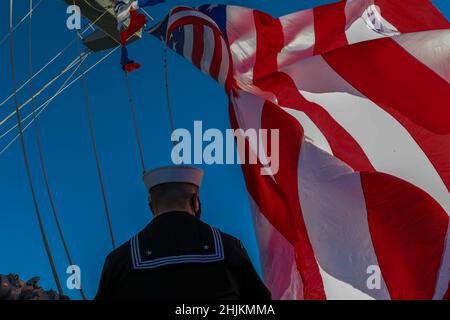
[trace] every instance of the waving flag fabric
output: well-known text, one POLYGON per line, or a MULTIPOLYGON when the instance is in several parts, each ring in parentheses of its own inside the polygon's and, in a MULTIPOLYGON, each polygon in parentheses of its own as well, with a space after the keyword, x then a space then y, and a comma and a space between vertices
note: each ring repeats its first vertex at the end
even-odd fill
MULTIPOLYGON (((246 164, 242 167, 252 206, 265 280, 275 299, 440 299, 449 298, 450 261, 449 215, 450 211, 450 24, 428 0, 347 0, 275 18, 259 11, 235 6, 209 5, 196 8, 176 7, 150 32, 225 87, 230 99, 230 119, 234 129, 280 129, 279 170, 269 175, 262 175, 264 160, 248 140, 248 153, 254 152, 259 157, 259 164, 246 164)), ((271 158, 268 150, 262 157, 271 158)))
POLYGON ((123 70, 127 72, 131 72, 136 69, 139 69, 141 65, 130 59, 128 55, 128 50, 126 46, 128 39, 138 32, 146 25, 147 21, 145 15, 136 11, 140 8, 157 5, 157 4, 165 2, 165 0, 117 0, 114 8, 117 20, 117 27, 120 32, 122 50, 121 55, 121 65, 123 70))

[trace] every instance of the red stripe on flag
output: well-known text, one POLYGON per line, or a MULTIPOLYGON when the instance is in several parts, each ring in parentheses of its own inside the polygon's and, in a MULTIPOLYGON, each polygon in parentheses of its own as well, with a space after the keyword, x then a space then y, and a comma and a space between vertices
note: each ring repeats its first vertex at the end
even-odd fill
POLYGON ((314 15, 314 26, 315 40, 314 55, 321 54, 343 46, 346 46, 348 43, 345 32, 346 22, 346 18, 345 11, 346 1, 342 1, 317 7, 313 9, 314 15))
MULTIPOLYGON (((303 140, 303 130, 291 116, 271 103, 266 101, 263 109, 262 120, 262 128, 269 130, 274 129, 280 129, 280 144, 279 148, 280 170, 275 176, 276 184, 270 176, 260 174, 261 164, 243 164, 242 168, 246 183, 247 189, 261 211, 268 220, 296 249, 296 263, 304 285, 303 295, 305 299, 322 299, 326 298, 320 273, 301 213, 298 193, 297 168, 301 144, 303 140)), ((230 118, 233 128, 237 129, 238 125, 232 106, 230 107, 230 118)), ((246 152, 250 150, 247 143, 246 152)))
POLYGON ((295 119, 272 103, 266 102, 263 109, 261 117, 261 128, 268 130, 269 134, 274 129, 278 129, 280 134, 279 139, 279 170, 274 177, 278 187, 281 191, 288 205, 289 222, 295 230, 295 238, 296 260, 299 272, 302 278, 304 287, 304 299, 325 299, 326 297, 319 269, 304 220, 301 208, 298 185, 298 164, 301 146, 304 140, 304 134, 303 129, 295 119))
POLYGON ((227 53, 228 51, 228 58, 229 64, 227 76, 225 86, 225 92, 230 96, 231 92, 237 92, 235 91, 238 86, 234 77, 233 70, 234 70, 232 57, 231 52, 228 47, 227 53))
POLYGON ((425 192, 411 184, 395 177, 380 173, 361 173, 361 182, 365 197, 370 231, 372 240, 382 274, 392 299, 432 299, 443 255, 449 219, 446 213, 438 203, 425 192))
MULTIPOLYGON (((266 102, 263 110, 261 127, 266 129, 275 128, 280 130, 280 171, 274 176, 277 181, 276 186, 280 189, 288 207, 287 216, 283 223, 290 221, 290 226, 295 239, 293 244, 296 249, 296 259, 298 270, 302 278, 304 286, 304 291, 303 295, 305 299, 322 299, 326 298, 320 273, 311 244, 308 237, 301 210, 298 193, 297 172, 298 159, 303 136, 303 129, 294 118, 271 103, 266 102)), ((256 87, 264 83, 266 76, 272 77, 273 73, 277 71, 278 67, 277 58, 284 45, 284 38, 283 29, 279 19, 275 19, 268 14, 258 11, 254 11, 254 20, 257 33, 257 42, 256 59, 253 74, 253 82, 256 87)), ((272 213, 261 210, 265 214, 279 214, 278 210, 272 213)), ((281 230, 279 231, 288 238, 281 230)))
POLYGON ((206 26, 211 28, 215 31, 220 31, 217 27, 217 26, 210 22, 202 18, 197 17, 193 16, 187 16, 177 20, 168 26, 167 35, 167 39, 170 39, 170 37, 174 30, 178 28, 179 27, 187 25, 193 25, 206 26))
POLYGON ((445 29, 450 27, 450 25, 447 20, 435 6, 428 0, 413 0, 403 1, 381 0, 376 0, 374 3, 380 7, 381 15, 392 24, 402 33, 408 33, 438 29, 445 29))
POLYGON ((257 32, 257 41, 256 60, 253 72, 253 81, 255 85, 265 76, 277 71, 278 67, 277 58, 284 45, 284 38, 283 29, 279 19, 275 19, 268 14, 258 11, 254 11, 255 28, 257 32))
POLYGON ((222 47, 221 34, 215 30, 213 28, 214 42, 214 51, 212 60, 209 72, 212 78, 216 80, 218 80, 218 76, 219 76, 222 59, 222 47))
POLYGON ((193 9, 192 7, 183 6, 179 6, 171 10, 170 15, 173 15, 180 12, 187 11, 191 11, 198 12, 198 11, 193 9))
POLYGON ((200 69, 201 65, 201 61, 203 56, 204 46, 204 27, 203 25, 195 24, 193 27, 193 47, 192 58, 192 62, 196 67, 200 69))

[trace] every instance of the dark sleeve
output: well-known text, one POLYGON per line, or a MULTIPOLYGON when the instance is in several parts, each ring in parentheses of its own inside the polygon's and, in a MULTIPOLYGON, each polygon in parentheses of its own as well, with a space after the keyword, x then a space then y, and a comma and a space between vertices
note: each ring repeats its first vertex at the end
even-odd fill
POLYGON ((97 293, 95 297, 95 300, 111 300, 113 297, 113 282, 112 277, 111 260, 109 256, 105 259, 105 261, 97 293))
POLYGON ((271 300, 271 294, 270 292, 261 279, 255 269, 246 250, 241 241, 238 240, 238 249, 241 260, 240 264, 242 265, 243 274, 241 286, 241 299, 250 300, 271 300))

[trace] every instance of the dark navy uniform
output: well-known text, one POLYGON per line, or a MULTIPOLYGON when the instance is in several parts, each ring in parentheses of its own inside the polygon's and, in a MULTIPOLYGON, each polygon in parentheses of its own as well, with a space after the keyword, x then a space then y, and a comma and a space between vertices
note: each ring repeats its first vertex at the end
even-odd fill
POLYGON ((149 225, 129 241, 109 254, 106 259, 96 300, 120 299, 183 300, 203 300, 242 299, 265 300, 270 299, 270 293, 258 276, 242 244, 239 240, 212 227, 187 213, 179 212, 171 212, 155 217, 149 225))

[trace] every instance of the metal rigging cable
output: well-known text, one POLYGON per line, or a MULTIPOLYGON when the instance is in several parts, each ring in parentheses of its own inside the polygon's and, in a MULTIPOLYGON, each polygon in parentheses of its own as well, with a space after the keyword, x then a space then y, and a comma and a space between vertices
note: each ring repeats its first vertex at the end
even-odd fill
MULTIPOLYGON (((28 38, 28 49, 30 86, 30 91, 32 98, 32 112, 34 127, 35 138, 36 142, 40 165, 48 198, 50 203, 53 215, 57 228, 69 265, 74 265, 68 246, 63 233, 59 217, 53 197, 48 177, 42 149, 39 126, 37 118, 35 99, 33 96, 34 92, 34 87, 32 79, 33 73, 33 57, 32 35, 33 16, 32 12, 33 8, 33 0, 29 0, 30 8, 28 38)), ((83 300, 87 300, 80 283, 77 283, 83 300)), ((75 281, 80 280, 76 276, 75 281)))
POLYGON ((132 120, 138 147, 139 155, 142 168, 143 172, 147 171, 146 170, 144 155, 139 130, 136 114, 135 109, 131 87, 128 76, 128 72, 125 71, 125 80, 128 91, 128 97, 131 111, 132 115, 132 120))
MULTIPOLYGON (((32 13, 33 12, 43 3, 43 0, 40 0, 20 21, 14 26, 12 31, 14 32, 32 13)), ((7 33, 0 41, 0 45, 1 45, 6 41, 9 36, 9 33, 7 33)))
MULTIPOLYGON (((138 148, 141 165, 143 172, 145 172, 146 168, 143 149, 137 120, 134 102, 131 86, 128 75, 128 72, 125 71, 125 81, 127 88, 129 102, 132 116, 132 120, 135 133, 136 140, 138 148)), ((166 84, 165 88, 166 92, 167 104, 167 109, 169 117, 170 125, 173 133, 175 129, 171 106, 169 93, 168 78, 167 53, 167 45, 164 51, 164 64, 166 84)), ((147 15, 149 14, 144 11, 147 15)), ((153 20, 151 16, 149 17, 153 20)), ((175 141, 173 144, 175 145, 175 141)))
MULTIPOLYGON (((57 75, 48 82, 39 90, 35 93, 33 98, 34 98, 39 95, 49 87, 50 85, 56 81, 66 73, 75 67, 79 61, 79 60, 83 58, 79 56, 72 61, 57 75)), ((14 93, 13 93, 3 101, 0 105, 0 107, 1 107, 14 97, 14 93)), ((28 85, 30 80, 27 80, 26 82, 19 87, 16 91, 16 93, 18 93, 27 85, 28 85)), ((30 98, 20 105, 19 110, 20 110, 25 106, 31 102, 31 98, 30 98)), ((1 122, 0 125, 6 122, 4 121, 10 119, 8 118, 7 118, 1 122)), ((13 111, 13 113, 8 116, 10 117, 14 116, 15 113, 13 111)), ((34 78, 42 69, 37 73, 35 74, 34 78)), ((49 64, 45 65, 48 67, 49 64)))
MULTIPOLYGON (((78 39, 74 38, 62 49, 51 59, 37 72, 32 76, 32 78, 23 83, 19 88, 18 86, 17 92, 19 92, 33 79, 47 68, 58 58, 75 43, 78 39)), ((47 88, 50 84, 57 80, 63 74, 75 66, 79 61, 83 57, 78 56, 57 76, 45 85, 43 89, 47 88)), ((96 20, 91 23, 86 24, 82 26, 83 31, 81 31, 81 36, 92 26, 106 14, 106 10, 102 15, 99 16, 96 20)), ((13 98, 13 93, 0 103, 0 108, 13 98)), ((28 99, 23 105, 21 105, 20 109, 30 102, 32 99, 28 99)))
POLYGON ((10 20, 9 33, 10 39, 9 43, 10 51, 11 77, 14 94, 14 100, 15 104, 17 121, 19 130, 22 149, 22 153, 26 169, 27 176, 30 189, 32 196, 38 222, 45 249, 51 268, 52 272, 59 294, 63 295, 63 291, 56 269, 51 251, 45 231, 40 212, 38 204, 32 179, 31 170, 29 164, 23 132, 16 89, 17 89, 17 85, 15 77, 14 57, 13 40, 13 0, 10 0, 10 20))
MULTIPOLYGON (((104 56, 86 70, 79 75, 68 84, 66 83, 73 77, 75 73, 81 65, 86 57, 84 57, 83 61, 80 61, 80 63, 66 80, 56 93, 39 107, 37 108, 38 112, 37 117, 39 117, 46 109, 53 100, 59 95, 75 83, 84 75, 88 73, 105 60, 113 54, 119 47, 117 47, 104 56)), ((16 135, 8 144, 5 148, 0 151, 0 156, 18 139, 20 135, 16 135)), ((24 133, 32 122, 31 120, 28 125, 23 128, 24 133)), ((30 116, 28 114, 27 118, 30 116)), ((17 127, 17 124, 14 126, 17 127)))
MULTIPOLYGON (((170 126, 172 131, 171 136, 175 130, 175 126, 170 96, 169 85, 169 75, 168 66, 167 47, 167 43, 165 43, 164 50, 164 65, 165 83, 166 105, 167 111, 168 113, 170 126)), ((176 153, 176 157, 175 160, 176 164, 181 164, 180 162, 180 158, 179 153, 176 153)), ((178 144, 177 143, 174 139, 172 142, 173 147, 174 147, 178 144)))
MULTIPOLYGON (((116 244, 112 226, 110 214, 109 209, 101 167, 100 162, 96 140, 93 121, 92 112, 90 101, 88 88, 86 79, 83 72, 81 76, 84 98, 85 96, 85 104, 87 115, 89 127, 91 141, 95 158, 98 176, 101 189, 102 197, 106 215, 110 237, 113 248, 115 248, 116 244)), ((81 40, 81 35, 77 45, 79 53, 81 55, 81 49, 80 44, 81 40)))
MULTIPOLYGON (((80 66, 88 56, 86 55, 80 62, 80 63, 68 77, 64 82, 62 86, 56 91, 58 95, 63 88, 74 75, 78 70, 80 66)), ((5 137, 11 132, 18 126, 17 123, 16 123, 7 130, 0 135, 0 140, 5 137)), ((49 101, 54 99, 55 95, 52 95, 54 96, 50 99, 49 99, 36 109, 37 112, 41 113, 40 111, 48 105, 51 101, 49 101)), ((33 112, 30 112, 30 113, 21 119, 23 123, 31 117, 33 116, 33 112)), ((34 98, 34 93, 33 91, 32 99, 32 103, 34 103, 35 97, 34 98)), ((30 85, 32 80, 30 80, 26 82, 30 85)), ((33 122, 33 118, 30 122, 30 123, 33 122)))
POLYGON ((172 131, 173 132, 175 131, 175 127, 173 115, 172 110, 170 95, 169 88, 168 62, 167 55, 167 43, 164 48, 164 61, 165 81, 165 89, 167 106, 167 110, 172 131))
MULTIPOLYGON (((70 84, 66 84, 70 81, 86 58, 84 58, 80 63, 67 78, 61 86, 54 95, 42 104, 36 109, 37 113, 36 118, 38 118, 46 109, 53 100, 66 89, 78 79, 73 80, 70 84)), ((18 134, 0 151, 0 156, 21 136, 18 134)), ((10 132, 18 126, 17 122, 16 124, 5 132, 0 138, 1 139, 10 132)), ((22 129, 24 133, 33 122, 32 118, 29 123, 22 129)), ((22 123, 27 119, 33 115, 31 113, 22 119, 22 123)))

